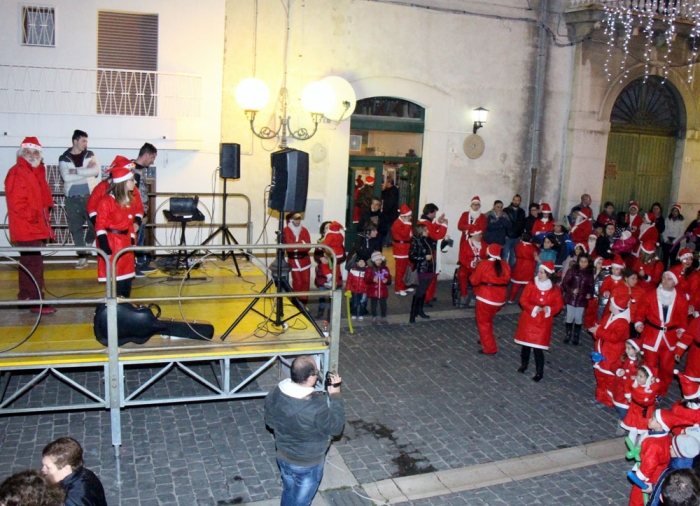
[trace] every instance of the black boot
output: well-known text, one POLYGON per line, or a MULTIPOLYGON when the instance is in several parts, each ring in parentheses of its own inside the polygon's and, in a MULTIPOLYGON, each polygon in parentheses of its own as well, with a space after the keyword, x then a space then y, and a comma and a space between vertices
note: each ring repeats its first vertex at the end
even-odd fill
POLYGON ((416 309, 418 301, 418 297, 414 295, 412 298, 410 313, 409 319, 409 323, 415 323, 416 309))
POLYGON ((522 346, 521 351, 521 366, 518 368, 517 372, 522 374, 523 373, 527 370, 529 362, 530 352, 530 348, 526 346, 522 346))
POLYGON ((573 329, 573 323, 566 323, 566 334, 565 338, 563 342, 565 344, 569 344, 567 343, 571 342, 573 329))
POLYGON ((533 381, 538 382, 543 379, 544 361, 545 363, 544 352, 540 349, 536 349, 534 350, 536 369, 536 374, 532 377, 533 381))
POLYGON ((425 296, 418 298, 418 304, 416 310, 416 315, 422 317, 420 318, 428 319, 431 317, 430 316, 424 313, 423 307, 425 302, 425 296))
POLYGON ((573 330, 573 334, 572 343, 575 347, 579 345, 580 333, 582 325, 576 325, 575 323, 573 330))

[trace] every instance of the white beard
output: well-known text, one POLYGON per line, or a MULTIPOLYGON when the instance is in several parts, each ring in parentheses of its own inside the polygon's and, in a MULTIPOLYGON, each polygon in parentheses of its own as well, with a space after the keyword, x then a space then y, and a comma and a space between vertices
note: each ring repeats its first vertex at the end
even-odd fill
POLYGON ((40 158, 33 161, 25 157, 22 158, 26 161, 34 168, 38 167, 41 163, 42 159, 40 158))

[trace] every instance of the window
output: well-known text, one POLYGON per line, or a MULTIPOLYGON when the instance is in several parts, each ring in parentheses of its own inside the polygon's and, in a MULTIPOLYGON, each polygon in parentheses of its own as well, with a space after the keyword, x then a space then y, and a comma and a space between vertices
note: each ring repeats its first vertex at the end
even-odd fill
POLYGON ((53 7, 21 6, 22 26, 22 44, 27 45, 55 47, 55 11, 53 7))
POLYGON ((139 116, 157 116, 157 106, 158 14, 140 14, 106 11, 99 11, 98 16, 98 49, 97 114, 104 114, 139 116))

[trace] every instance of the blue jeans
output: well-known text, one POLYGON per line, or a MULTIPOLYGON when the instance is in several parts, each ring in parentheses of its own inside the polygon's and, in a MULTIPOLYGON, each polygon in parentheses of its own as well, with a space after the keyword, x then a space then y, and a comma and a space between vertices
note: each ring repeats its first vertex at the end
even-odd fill
POLYGON ((325 460, 313 467, 304 467, 291 464, 283 461, 278 458, 277 462, 280 469, 283 483, 283 490, 281 500, 281 506, 309 506, 315 495, 323 476, 324 466, 325 460))
MULTIPOLYGON (((140 226, 137 234, 137 238, 136 245, 139 246, 145 246, 145 226, 140 226)), ((148 259, 147 252, 136 252, 136 264, 142 265, 144 264, 148 264, 148 259)))
POLYGON ((520 238, 507 238, 505 245, 503 249, 503 260, 507 261, 511 270, 515 267, 516 258, 514 248, 520 242, 520 238))

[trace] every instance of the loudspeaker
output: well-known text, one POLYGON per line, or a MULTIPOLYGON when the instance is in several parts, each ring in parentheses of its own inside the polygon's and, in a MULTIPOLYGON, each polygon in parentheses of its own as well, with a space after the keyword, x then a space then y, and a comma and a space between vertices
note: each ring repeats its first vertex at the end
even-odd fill
POLYGON ((306 205, 308 186, 309 154, 305 152, 288 148, 271 154, 272 176, 272 181, 268 204, 268 208, 281 212, 304 212, 306 205))
POLYGON ((222 143, 220 146, 220 177, 228 179, 240 179, 240 144, 230 143, 222 143))

